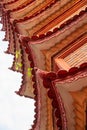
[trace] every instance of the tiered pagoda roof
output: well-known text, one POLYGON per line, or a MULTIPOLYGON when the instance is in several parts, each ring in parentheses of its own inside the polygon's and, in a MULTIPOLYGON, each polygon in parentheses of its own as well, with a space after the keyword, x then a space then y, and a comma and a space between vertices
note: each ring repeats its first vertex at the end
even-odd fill
POLYGON ((4 0, 0 3, 1 7, 2 21, 3 26, 2 30, 5 30, 5 40, 9 40, 9 44, 8 48, 6 52, 14 55, 14 60, 11 69, 15 71, 19 72, 23 74, 22 78, 22 82, 20 87, 18 91, 15 92, 19 95, 35 99, 35 119, 32 126, 31 130, 87 130, 87 115, 86 111, 87 103, 87 0, 13 0, 15 1, 9 0, 4 0))

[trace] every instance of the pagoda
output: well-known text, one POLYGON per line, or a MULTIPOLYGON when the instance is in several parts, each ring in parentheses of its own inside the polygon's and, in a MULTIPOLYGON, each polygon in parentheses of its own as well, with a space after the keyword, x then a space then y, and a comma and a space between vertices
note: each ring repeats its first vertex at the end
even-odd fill
POLYGON ((87 0, 1 0, 0 5, 1 22, 3 25, 2 30, 6 31, 5 32, 5 37, 3 40, 9 41, 9 44, 6 53, 14 55, 14 60, 10 69, 17 72, 22 73, 22 80, 20 88, 15 92, 17 95, 24 96, 28 98, 33 98, 35 101, 35 120, 33 121, 31 130, 87 130, 87 0))

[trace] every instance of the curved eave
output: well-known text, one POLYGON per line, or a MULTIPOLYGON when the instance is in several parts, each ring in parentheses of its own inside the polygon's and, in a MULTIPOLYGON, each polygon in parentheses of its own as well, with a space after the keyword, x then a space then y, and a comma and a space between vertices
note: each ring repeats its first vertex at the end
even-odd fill
MULTIPOLYGON (((75 115, 76 114, 77 114, 78 117, 75 118, 78 118, 79 117, 78 114, 76 113, 74 113, 72 105, 73 103, 72 95, 71 97, 66 90, 69 90, 67 91, 72 92, 82 90, 82 88, 83 88, 87 87, 87 62, 82 64, 77 68, 77 67, 70 68, 70 70, 69 71, 63 70, 59 71, 58 73, 52 72, 48 72, 40 70, 40 76, 41 76, 43 80, 43 84, 46 90, 47 88, 48 92, 48 94, 47 92, 49 98, 55 102, 56 102, 56 104, 52 102, 52 105, 55 110, 55 108, 58 109, 58 105, 56 106, 57 102, 59 105, 59 102, 57 98, 58 97, 58 91, 60 95, 61 98, 62 96, 62 105, 64 105, 65 115, 67 116, 63 116, 61 117, 66 117, 67 120, 68 119, 68 122, 66 122, 64 123, 65 120, 62 122, 61 127, 65 127, 66 126, 71 130, 75 129, 75 121, 76 121, 74 117, 75 115), (69 110, 69 113, 68 113, 65 101, 67 102, 67 106, 68 104, 70 108, 69 110), (70 121, 69 118, 67 118, 69 115, 66 114, 70 114, 70 116, 73 115, 70 119, 70 121), (65 97, 65 93, 66 91, 66 95, 65 97), (69 124, 66 123, 70 122, 69 123, 69 124), (68 102, 66 101, 69 100, 68 102), (61 92, 62 90, 62 94, 61 92), (71 126, 70 124, 71 122, 71 126)), ((60 113, 60 118, 62 114, 61 115, 62 108, 61 110, 59 114, 59 111, 60 110, 57 110, 58 114, 57 112, 57 116, 55 112, 55 117, 57 117, 60 113)), ((60 125, 60 123, 56 122, 58 128, 58 125, 60 125)), ((81 120, 82 121, 83 121, 82 117, 81 120)), ((86 90, 83 91, 86 92, 86 90)), ((77 95, 78 97, 78 94, 77 95)), ((87 99, 87 96, 86 97, 87 99)), ((62 107, 63 109, 63 106, 62 107)), ((63 121, 63 118, 62 119, 63 121)))
POLYGON ((4 2, 4 0, 0 3, 5 4, 11 4, 17 1, 19 0, 6 0, 8 1, 5 0, 4 2))
POLYGON ((54 85, 57 90, 60 94, 62 98, 64 103, 64 107, 66 111, 66 115, 68 124, 68 129, 73 130, 73 129, 77 129, 84 128, 85 124, 85 120, 84 118, 85 116, 84 105, 87 99, 87 65, 86 68, 82 70, 80 67, 79 69, 81 69, 81 71, 77 69, 78 72, 73 74, 73 72, 75 68, 71 68, 71 70, 73 70, 70 75, 71 76, 68 76, 64 79, 58 79, 54 81, 53 82, 54 85), (77 125, 75 124, 79 124, 79 126, 77 125), (80 118, 80 123, 79 121, 80 118), (79 114, 78 112, 79 110, 79 114))
MULTIPOLYGON (((25 37, 21 37, 21 42, 23 43, 25 50, 26 48, 26 53, 29 55, 30 55, 30 51, 27 45, 27 43, 29 39, 27 36, 27 38, 25 37)), ((31 57, 33 56, 29 56, 29 58, 29 60, 33 62, 33 59, 31 57)), ((23 89, 24 88, 20 89, 20 94, 22 89, 23 91, 23 89)), ((22 87, 23 87, 23 86, 22 85, 22 87)), ((24 85, 24 87, 25 87, 25 86, 24 85)))
POLYGON ((19 6, 20 7, 24 5, 27 5, 25 4, 29 2, 26 0, 21 0, 23 1, 19 0, 14 0, 16 1, 7 2, 9 3, 4 4, 5 9, 10 10, 11 10, 18 7, 19 6))
POLYGON ((12 9, 5 9, 3 10, 7 12, 8 10, 10 14, 12 12, 18 11, 24 8, 28 5, 32 3, 32 2, 36 0, 30 0, 23 5, 16 7, 12 9))
MULTIPOLYGON (((87 7, 84 8, 86 9, 81 10, 77 16, 77 14, 72 17, 65 22, 60 25, 60 27, 56 28, 53 29, 55 30, 47 32, 46 34, 42 34, 38 36, 35 36, 35 35, 30 38, 31 37, 28 38, 29 42, 32 42, 33 43, 37 41, 38 43, 38 41, 41 42, 42 42, 46 39, 47 40, 51 38, 53 36, 59 34, 59 32, 71 24, 77 20, 77 22, 79 18, 83 16, 84 16, 84 13, 85 15, 87 11, 87 7)), ((26 37, 26 36, 25 35, 25 37, 26 37)), ((23 37, 22 38, 23 40, 23 37)), ((25 39, 25 38, 24 37, 24 39, 25 39)))
MULTIPOLYGON (((39 15, 45 11, 53 6, 57 1, 55 0, 54 1, 50 3, 44 7, 42 9, 42 7, 34 13, 33 14, 29 16, 29 14, 26 14, 28 15, 23 18, 15 21, 16 23, 20 23, 26 21, 35 17, 38 15, 39 15)), ((58 1, 58 3, 59 3, 59 2, 58 1)))
MULTIPOLYGON (((66 119, 67 116, 65 111, 64 105, 62 100, 60 101, 61 98, 57 98, 60 97, 61 97, 59 91, 56 90, 55 86, 62 87, 67 87, 71 89, 72 87, 72 91, 74 88, 76 92, 77 88, 78 90, 82 89, 82 87, 85 87, 87 82, 87 63, 85 63, 81 64, 77 69, 76 67, 70 68, 70 70, 68 72, 64 70, 59 71, 58 73, 52 72, 47 72, 41 71, 39 74, 41 78, 43 79, 43 84, 45 88, 46 89, 48 90, 48 94, 47 94, 50 99, 50 100, 54 101, 52 103, 52 105, 55 111, 55 115, 56 119, 60 120, 59 122, 57 121, 56 123, 57 127, 67 128, 68 127, 66 119), (60 111, 59 109, 59 103, 61 107, 60 106, 60 111), (75 83, 76 84, 79 86, 76 87, 75 83), (61 118, 58 117, 59 114, 61 118), (62 123, 61 121, 62 118, 62 123), (65 84, 66 82, 66 86, 65 84), (80 82, 80 86, 79 84, 80 82), (56 105, 57 103, 58 105, 56 105), (62 114, 63 112, 63 116, 62 114), (56 101, 56 104, 55 103, 56 101)), ((37 119, 38 119, 40 115, 38 115, 38 113, 41 111, 37 108, 41 106, 37 106, 38 101, 39 101, 37 97, 38 95, 37 96, 38 90, 37 92, 38 87, 34 84, 34 93, 36 96, 34 98, 36 103, 35 104, 35 112, 37 112, 37 114, 35 117, 34 126, 33 124, 32 130, 37 127, 37 119)), ((29 96, 21 94, 20 91, 17 91, 16 93, 21 96, 29 97, 29 96)), ((40 123, 40 119, 39 121, 38 123, 40 123)), ((38 73, 36 73, 37 74, 38 76, 38 73)), ((41 105, 40 103, 39 105, 41 105)))
MULTIPOLYGON (((29 97, 33 98, 34 97, 33 90, 34 89, 33 86, 36 80, 35 72, 34 68, 34 64, 32 60, 32 56, 30 52, 30 54, 28 54, 28 59, 27 60, 30 60, 31 62, 30 66, 28 67, 32 68, 31 74, 32 76, 30 82, 32 83, 28 85, 28 81, 26 81, 25 74, 26 71, 24 71, 25 68, 24 67, 26 66, 25 63, 26 65, 25 61, 26 59, 25 59, 27 56, 27 54, 25 58, 25 54, 24 52, 22 58, 23 64, 23 68, 22 75, 23 73, 22 79, 22 83, 19 90, 18 89, 17 94, 21 95, 22 96, 29 97), (29 59, 29 58, 30 58, 31 59, 29 59), (29 86, 30 85, 32 86, 29 86)), ((28 78, 29 78, 29 77, 28 76, 28 78)))

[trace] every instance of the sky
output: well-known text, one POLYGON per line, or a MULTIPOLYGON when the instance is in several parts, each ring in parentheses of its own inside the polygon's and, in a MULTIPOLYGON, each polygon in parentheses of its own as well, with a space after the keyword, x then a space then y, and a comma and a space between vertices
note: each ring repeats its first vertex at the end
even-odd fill
MULTIPOLYGON (((13 60, 13 56, 9 54, 3 53, 7 50, 8 44, 8 43, 9 42, 1 40, 4 38, 5 32, 3 31, 0 31, 0 130, 29 130, 31 127, 32 123, 34 119, 34 103, 33 99, 25 98, 26 97, 21 97, 16 94, 15 95, 15 91, 18 91, 20 87, 21 83, 21 78, 22 74, 20 73, 15 72, 9 69, 12 65, 13 60)), ((0 30, 1 30, 2 26, 0 23, 0 30)))

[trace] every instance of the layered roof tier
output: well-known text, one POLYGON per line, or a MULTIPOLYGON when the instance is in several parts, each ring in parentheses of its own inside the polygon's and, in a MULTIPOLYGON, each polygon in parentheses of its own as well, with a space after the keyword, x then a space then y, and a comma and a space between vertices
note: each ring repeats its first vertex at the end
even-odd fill
POLYGON ((32 126, 31 130, 85 130, 86 125, 86 119, 87 117, 85 112, 87 104, 86 105, 87 97, 87 54, 87 0, 53 0, 55 1, 49 0, 38 0, 40 1, 34 0, 23 0, 9 1, 5 0, 1 2, 2 12, 2 20, 3 26, 2 30, 6 30, 5 40, 9 40, 9 45, 6 52, 14 55, 14 60, 11 69, 15 71, 20 72, 23 74, 22 78, 22 82, 20 88, 16 93, 21 96, 29 97, 35 99, 35 119, 32 126))

